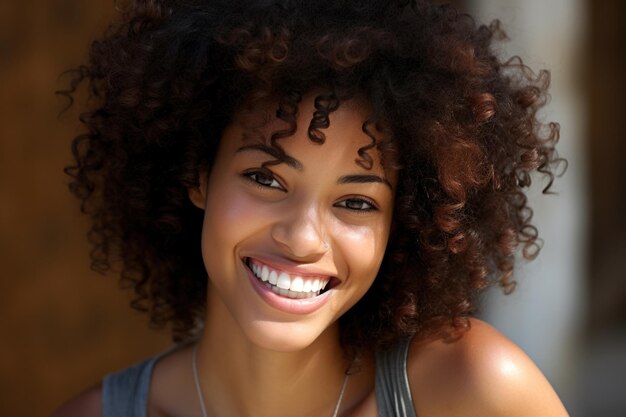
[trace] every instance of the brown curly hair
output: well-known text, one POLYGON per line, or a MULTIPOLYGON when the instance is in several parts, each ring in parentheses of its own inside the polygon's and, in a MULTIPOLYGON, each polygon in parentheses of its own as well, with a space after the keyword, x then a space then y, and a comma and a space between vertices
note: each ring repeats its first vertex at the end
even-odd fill
POLYGON ((532 213, 522 189, 530 186, 533 170, 547 177, 546 194, 562 161, 553 148, 558 140, 559 124, 539 122, 536 112, 546 103, 549 74, 543 71, 537 76, 517 58, 504 62, 495 55, 491 45, 505 36, 497 23, 479 27, 472 18, 452 8, 422 1, 336 0, 241 0, 134 0, 122 14, 121 21, 111 26, 100 40, 92 42, 88 64, 75 69, 69 90, 60 93, 72 99, 79 85, 87 80, 91 107, 81 118, 88 131, 74 139, 72 149, 76 163, 65 170, 73 178, 69 188, 82 202, 82 210, 91 216, 92 267, 101 272, 119 268, 123 285, 135 289, 134 308, 149 312, 153 325, 171 324, 175 341, 191 337, 205 308, 207 279, 199 248, 203 213, 189 202, 187 189, 198 186, 200 172, 209 172, 221 135, 234 113, 249 103, 270 97, 279 103, 275 116, 289 123, 290 128, 271 134, 278 162, 286 157, 278 141, 293 134, 300 99, 308 92, 320 90, 307 134, 312 141, 323 142, 329 114, 350 97, 365 97, 372 110, 362 127, 373 141, 359 151, 357 162, 371 167, 370 151, 377 151, 400 170, 391 237, 378 277, 364 298, 340 319, 342 342, 347 349, 388 346, 393 341, 416 332, 458 334, 469 326, 467 317, 475 311, 477 294, 496 281, 510 292, 515 253, 520 246, 525 258, 533 258, 539 250, 537 231, 530 223, 532 213), (384 132, 388 140, 376 140, 372 127, 384 132))

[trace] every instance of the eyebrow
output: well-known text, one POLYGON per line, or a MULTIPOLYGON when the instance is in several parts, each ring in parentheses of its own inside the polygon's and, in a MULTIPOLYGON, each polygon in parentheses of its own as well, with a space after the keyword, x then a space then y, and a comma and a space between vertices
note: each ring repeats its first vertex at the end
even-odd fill
POLYGON ((390 182, 385 178, 375 175, 347 175, 339 178, 338 183, 341 184, 349 184, 360 183, 358 184, 367 183, 382 183, 388 186, 392 191, 393 188, 390 182))
POLYGON ((276 148, 263 144, 250 144, 248 145, 244 145, 238 148, 235 153, 243 152, 248 151, 260 151, 265 153, 271 156, 293 168, 299 171, 303 170, 302 165, 299 161, 292 157, 286 154, 282 155, 276 148))
MULTIPOLYGON (((283 162, 289 166, 299 171, 303 169, 301 162, 294 158, 288 155, 281 155, 279 151, 273 147, 263 144, 251 144, 247 145, 243 145, 236 150, 236 153, 250 151, 259 151, 267 154, 283 162), (284 156, 284 160, 280 159, 284 156)), ((382 183, 389 187, 390 190, 394 190, 391 184, 387 179, 377 175, 369 174, 358 174, 356 175, 346 175, 339 178, 337 182, 339 184, 353 184, 376 183, 382 183)))

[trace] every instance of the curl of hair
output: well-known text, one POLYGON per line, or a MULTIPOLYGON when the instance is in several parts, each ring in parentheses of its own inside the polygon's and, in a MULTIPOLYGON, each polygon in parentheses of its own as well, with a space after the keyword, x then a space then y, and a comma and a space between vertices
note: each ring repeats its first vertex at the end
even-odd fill
POLYGON ((135 289, 134 307, 148 312, 154 325, 171 324, 176 341, 191 337, 205 309, 207 278, 199 249, 203 214, 188 201, 187 190, 198 185, 200 172, 209 172, 222 132, 237 110, 269 98, 279 103, 275 113, 288 127, 270 134, 277 163, 288 158, 279 142, 294 134, 302 94, 318 91, 308 133, 313 142, 323 144, 330 114, 349 98, 365 98, 372 112, 361 128, 372 140, 360 150, 354 161, 371 169, 371 152, 380 152, 386 169, 399 169, 392 232, 379 275, 365 297, 340 319, 342 342, 353 353, 365 347, 384 347, 411 333, 456 335, 468 327, 467 317, 476 309, 476 296, 491 283, 498 283, 507 291, 513 290, 514 255, 519 248, 527 259, 538 255, 538 236, 523 189, 530 186, 533 171, 547 178, 546 194, 562 162, 554 148, 559 136, 558 123, 540 123, 536 113, 547 102, 548 72, 533 73, 518 57, 504 62, 493 53, 492 43, 505 37, 497 22, 484 27, 452 8, 420 1, 337 0, 149 1, 134 0, 124 9, 121 20, 90 46, 89 62, 75 71, 68 90, 60 92, 71 99, 82 81, 87 83, 92 107, 80 117, 87 130, 71 144, 75 163, 65 170, 72 178, 70 189, 81 201, 83 211, 91 216, 92 267, 99 271, 120 270, 123 285, 135 289))

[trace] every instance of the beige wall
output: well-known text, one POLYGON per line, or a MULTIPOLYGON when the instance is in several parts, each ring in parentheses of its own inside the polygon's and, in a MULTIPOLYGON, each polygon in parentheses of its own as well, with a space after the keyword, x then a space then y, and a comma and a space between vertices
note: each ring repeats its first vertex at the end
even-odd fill
POLYGON ((68 193, 62 168, 69 160, 69 141, 79 128, 76 122, 76 112, 67 114, 57 121, 56 116, 64 103, 52 93, 65 84, 57 79, 60 73, 83 59, 90 38, 101 31, 113 11, 113 1, 55 0, 0 0, 0 412, 0 416, 31 416, 46 415, 65 398, 98 381, 104 373, 123 367, 136 360, 163 349, 167 343, 165 335, 148 331, 144 317, 134 313, 127 307, 128 296, 117 290, 114 277, 101 277, 89 271, 88 252, 85 238, 86 222, 78 213, 77 202, 68 193))

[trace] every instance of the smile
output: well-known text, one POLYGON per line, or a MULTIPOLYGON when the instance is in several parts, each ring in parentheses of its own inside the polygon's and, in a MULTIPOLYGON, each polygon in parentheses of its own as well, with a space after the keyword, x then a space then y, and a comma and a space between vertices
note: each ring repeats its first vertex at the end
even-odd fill
POLYGON ((300 299, 316 297, 324 291, 332 277, 309 276, 293 275, 281 270, 277 270, 254 259, 246 258, 246 264, 260 282, 264 283, 264 285, 275 293, 282 296, 294 299, 300 299))

